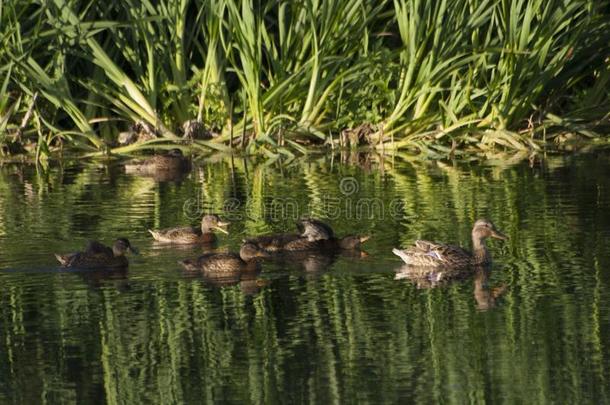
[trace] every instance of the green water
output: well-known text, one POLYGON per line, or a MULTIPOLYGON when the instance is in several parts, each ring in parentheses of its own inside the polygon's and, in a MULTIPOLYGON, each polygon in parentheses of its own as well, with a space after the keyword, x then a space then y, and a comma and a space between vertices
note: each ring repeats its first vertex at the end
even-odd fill
POLYGON ((483 403, 609 403, 610 375, 610 154, 600 152, 582 156, 566 156, 513 164, 499 162, 459 164, 410 161, 398 156, 381 161, 371 156, 353 156, 347 163, 330 157, 291 162, 256 162, 225 158, 197 161, 192 172, 178 182, 127 176, 117 164, 52 164, 47 173, 37 172, 33 166, 7 165, 0 167, 0 403, 200 403, 204 402, 263 403, 483 403), (294 229, 294 218, 306 213, 328 220, 339 234, 359 233, 373 236, 366 246, 368 256, 306 257, 298 260, 262 263, 262 273, 219 283, 183 274, 176 261, 202 253, 202 247, 175 249, 154 245, 145 229, 197 222, 200 212, 217 212, 232 221, 229 236, 221 235, 217 250, 235 250, 246 236, 294 229), (470 225, 480 216, 489 217, 510 239, 506 244, 490 242, 494 263, 490 273, 430 288, 424 283, 394 279, 402 264, 390 251, 421 237, 469 245, 470 225), (120 236, 126 236, 141 250, 124 273, 59 270, 52 253, 79 250, 93 237, 107 243, 120 236))

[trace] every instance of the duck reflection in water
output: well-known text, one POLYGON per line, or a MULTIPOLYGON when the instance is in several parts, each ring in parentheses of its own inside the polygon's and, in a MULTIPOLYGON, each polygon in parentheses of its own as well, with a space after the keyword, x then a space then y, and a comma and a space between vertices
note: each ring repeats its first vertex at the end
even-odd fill
POLYGON ((294 268, 296 265, 296 269, 310 275, 317 275, 327 270, 341 257, 351 259, 359 259, 369 256, 366 252, 359 250, 323 250, 305 251, 288 251, 282 252, 273 256, 273 261, 282 267, 289 268, 294 268))
POLYGON ((260 277, 261 273, 261 266, 256 267, 256 268, 240 272, 224 274, 206 274, 195 271, 183 270, 184 277, 188 279, 193 279, 202 280, 207 284, 213 287, 218 288, 238 286, 244 295, 252 296, 258 294, 262 289, 270 284, 271 280, 260 277))
POLYGON ((473 293, 476 303, 477 310, 487 310, 495 307, 498 299, 504 294, 507 289, 507 285, 502 283, 499 287, 489 288, 489 278, 491 271, 490 266, 476 266, 470 271, 450 272, 452 271, 440 270, 431 272, 429 267, 424 267, 418 268, 415 266, 404 265, 396 270, 395 280, 401 280, 406 279, 412 281, 419 289, 428 288, 434 288, 448 285, 451 283, 464 281, 472 277, 473 279, 473 293))
POLYGON ((106 288, 110 286, 114 287, 118 292, 126 292, 130 291, 131 287, 128 276, 128 269, 125 267, 110 270, 106 269, 91 269, 82 271, 76 270, 71 272, 76 272, 91 289, 96 290, 106 288))

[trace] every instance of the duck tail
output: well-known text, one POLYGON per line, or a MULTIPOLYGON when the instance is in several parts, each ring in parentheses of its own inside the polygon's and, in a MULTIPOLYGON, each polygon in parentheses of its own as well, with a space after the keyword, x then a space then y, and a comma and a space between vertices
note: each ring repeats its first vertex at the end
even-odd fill
POLYGON ((154 239, 158 241, 160 237, 160 233, 159 232, 154 230, 148 229, 148 231, 152 236, 154 239))
POLYGON ((61 265, 65 266, 67 265, 69 261, 67 256, 55 253, 54 255, 58 261, 59 261, 61 265))
POLYGON ((405 251, 398 249, 394 248, 393 250, 392 248, 392 252, 403 260, 405 263, 410 264, 411 262, 410 258, 406 253, 405 251))

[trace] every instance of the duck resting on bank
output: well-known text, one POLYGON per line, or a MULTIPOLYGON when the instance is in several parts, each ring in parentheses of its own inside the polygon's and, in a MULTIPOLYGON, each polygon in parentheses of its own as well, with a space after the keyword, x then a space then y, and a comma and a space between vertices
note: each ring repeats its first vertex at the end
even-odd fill
POLYGON ((200 229, 192 227, 177 227, 159 230, 148 230, 156 241, 164 243, 181 244, 213 243, 216 239, 216 235, 212 232, 215 230, 228 234, 225 228, 230 223, 222 221, 218 215, 213 214, 203 215, 200 229))
POLYGON ((229 253, 211 253, 205 254, 194 260, 185 260, 178 262, 181 265, 188 271, 193 272, 201 272, 205 275, 215 275, 220 276, 224 274, 229 275, 244 271, 257 269, 257 259, 269 257, 269 254, 252 243, 245 242, 241 247, 239 254, 229 253))
POLYGON ((467 251, 458 246, 427 241, 421 240, 416 241, 414 246, 404 249, 393 249, 393 253, 400 257, 407 265, 426 267, 445 268, 461 268, 469 266, 480 266, 490 264, 492 259, 486 245, 486 239, 490 237, 503 240, 509 239, 497 229, 493 223, 485 219, 480 219, 475 222, 472 231, 472 241, 473 247, 472 252, 467 251))
POLYGON ((97 241, 90 241, 84 251, 80 252, 64 254, 54 254, 63 267, 87 269, 88 268, 120 268, 128 266, 128 261, 124 254, 128 251, 138 255, 137 249, 131 245, 128 239, 124 238, 119 238, 113 244, 112 249, 97 241))

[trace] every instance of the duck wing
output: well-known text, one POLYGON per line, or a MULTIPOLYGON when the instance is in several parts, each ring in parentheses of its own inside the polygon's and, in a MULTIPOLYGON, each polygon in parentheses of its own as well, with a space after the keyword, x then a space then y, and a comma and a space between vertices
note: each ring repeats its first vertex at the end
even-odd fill
POLYGON ((245 263, 238 255, 230 253, 220 253, 216 254, 206 254, 197 258, 197 264, 200 270, 204 271, 206 273, 232 273, 241 270, 245 263))
POLYGON ((414 246, 403 250, 395 249, 392 251, 401 258, 406 264, 421 266, 444 267, 460 267, 470 265, 472 257, 470 253, 458 246, 422 240, 417 240, 414 246))
POLYGON ((198 228, 190 227, 177 227, 159 230, 149 230, 154 239, 160 242, 179 243, 191 243, 196 241, 201 235, 201 230, 198 228))
POLYGON ((87 245, 85 249, 85 253, 90 254, 99 254, 111 256, 114 256, 113 249, 99 242, 94 240, 90 240, 87 245))
POLYGON ((128 266, 128 260, 123 256, 115 257, 111 249, 108 248, 109 252, 104 250, 96 251, 95 250, 61 255, 57 254, 55 255, 59 262, 65 267, 86 269, 97 268, 111 268, 124 267, 128 266))
POLYGON ((255 244, 258 248, 262 249, 268 252, 275 252, 284 250, 289 247, 291 243, 301 238, 301 236, 297 234, 278 234, 274 235, 265 235, 257 237, 251 238, 246 239, 245 242, 251 243, 255 244))

